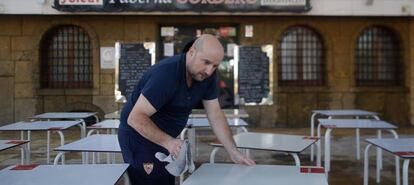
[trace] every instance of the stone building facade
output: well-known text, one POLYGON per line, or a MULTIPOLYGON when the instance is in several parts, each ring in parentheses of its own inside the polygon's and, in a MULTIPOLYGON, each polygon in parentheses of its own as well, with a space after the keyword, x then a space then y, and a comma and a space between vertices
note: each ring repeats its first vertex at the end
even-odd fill
MULTIPOLYGON (((325 46, 325 84, 320 86, 281 86, 278 82, 278 65, 273 65, 273 101, 273 105, 251 106, 243 106, 249 114, 252 125, 260 127, 308 127, 312 109, 351 109, 356 108, 379 112, 381 118, 401 126, 406 126, 414 124, 414 100, 412 94, 414 90, 414 77, 411 72, 414 49, 414 17, 351 17, 331 16, 327 17, 315 16, 227 16, 202 15, 194 16, 153 15, 149 16, 143 15, 0 15, 0 88, 0 125, 23 120, 35 114, 54 111, 97 111, 102 119, 104 113, 109 113, 119 109, 119 105, 114 100, 115 70, 101 69, 100 64, 100 47, 114 46, 116 42, 157 42, 159 38, 159 25, 169 24, 180 25, 203 24, 231 24, 239 26, 240 35, 244 35, 245 25, 254 25, 254 37, 239 37, 240 44, 251 45, 273 44, 276 50, 283 32, 290 27, 299 25, 311 28, 320 35, 325 46), (40 87, 40 43, 46 32, 56 26, 64 24, 82 27, 89 35, 92 48, 93 83, 92 88, 84 89, 44 89, 40 87), (355 52, 356 42, 361 32, 372 26, 381 26, 392 30, 398 38, 401 50, 402 68, 402 76, 401 83, 396 86, 388 86, 362 87, 356 85, 355 72, 355 52)), ((277 52, 274 51, 273 63, 278 64, 277 52)))

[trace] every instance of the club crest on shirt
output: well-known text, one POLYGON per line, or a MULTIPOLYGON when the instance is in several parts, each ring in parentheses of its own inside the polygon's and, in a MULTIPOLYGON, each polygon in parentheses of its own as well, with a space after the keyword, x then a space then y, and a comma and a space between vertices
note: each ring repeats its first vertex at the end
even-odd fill
POLYGON ((151 174, 152 171, 154 166, 153 163, 147 162, 148 163, 143 163, 143 166, 145 171, 148 175, 151 174))

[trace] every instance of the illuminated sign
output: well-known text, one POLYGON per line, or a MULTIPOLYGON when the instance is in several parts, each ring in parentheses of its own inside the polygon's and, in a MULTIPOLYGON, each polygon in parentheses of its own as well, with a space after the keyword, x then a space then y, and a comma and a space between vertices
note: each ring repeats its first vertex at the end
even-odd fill
POLYGON ((269 12, 308 12, 311 8, 309 0, 55 0, 53 7, 54 8, 60 11, 73 12, 192 12, 196 13, 213 12, 229 13, 242 12, 256 12, 260 13, 269 12))

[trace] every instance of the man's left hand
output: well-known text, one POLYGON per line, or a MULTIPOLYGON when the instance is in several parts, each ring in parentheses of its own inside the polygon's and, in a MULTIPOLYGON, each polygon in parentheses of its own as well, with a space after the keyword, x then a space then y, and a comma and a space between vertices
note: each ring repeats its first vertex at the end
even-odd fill
POLYGON ((251 165, 255 165, 256 164, 255 161, 254 161, 246 156, 245 156, 242 154, 237 150, 236 150, 230 154, 231 159, 234 163, 239 164, 251 165))

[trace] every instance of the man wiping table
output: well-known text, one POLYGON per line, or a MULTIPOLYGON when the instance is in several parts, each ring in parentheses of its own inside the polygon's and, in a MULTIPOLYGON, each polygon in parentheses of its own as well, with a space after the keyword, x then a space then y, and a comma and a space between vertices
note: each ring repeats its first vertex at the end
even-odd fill
POLYGON ((174 177, 164 167, 168 164, 155 158, 155 153, 160 152, 177 157, 184 142, 176 138, 184 128, 193 107, 202 102, 214 132, 227 151, 233 162, 241 164, 254 165, 254 161, 241 154, 236 148, 233 138, 217 98, 218 94, 216 70, 224 56, 224 50, 217 38, 212 35, 205 34, 199 37, 187 53, 177 55, 161 61, 149 69, 140 80, 124 107, 121 114, 121 123, 118 132, 118 137, 124 160, 131 165, 128 169, 131 183, 135 185, 147 184, 162 185, 174 185, 174 177))

